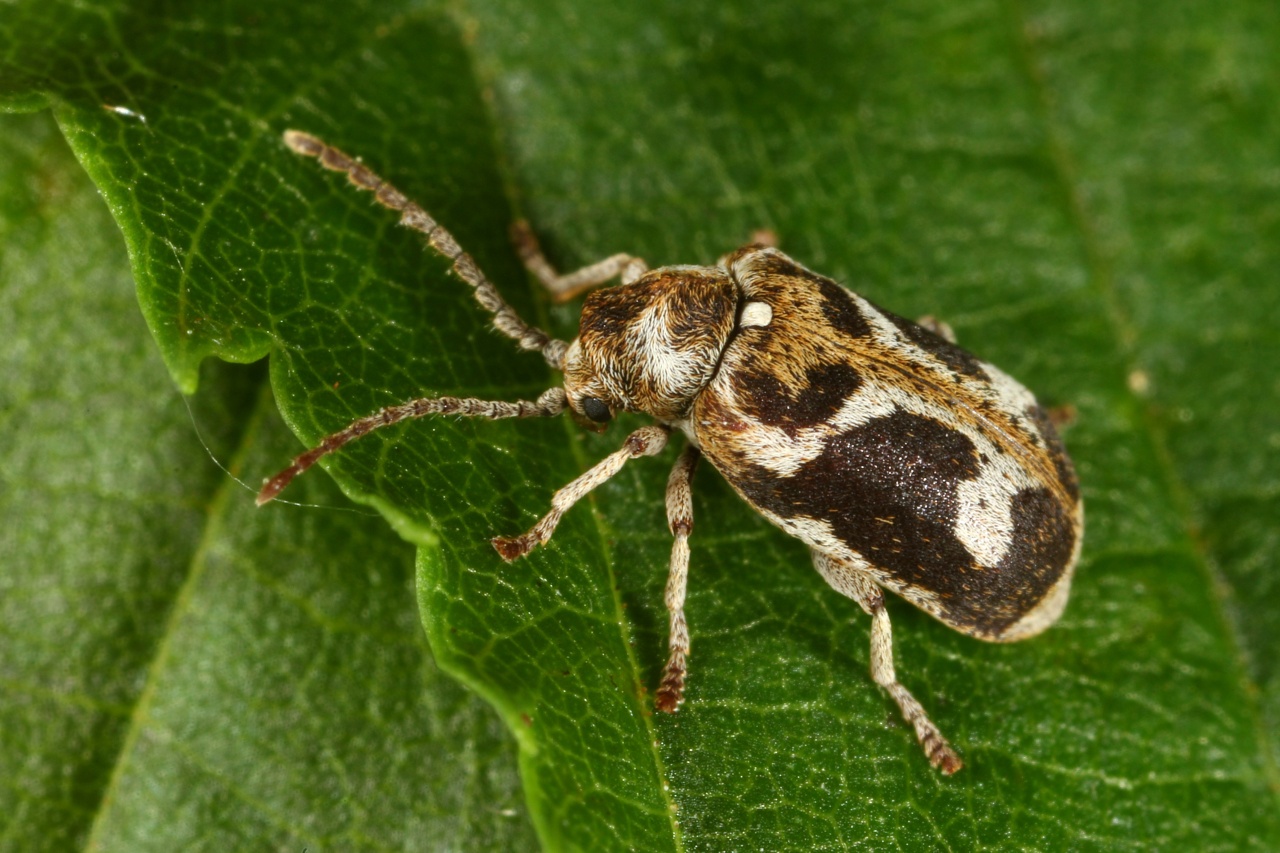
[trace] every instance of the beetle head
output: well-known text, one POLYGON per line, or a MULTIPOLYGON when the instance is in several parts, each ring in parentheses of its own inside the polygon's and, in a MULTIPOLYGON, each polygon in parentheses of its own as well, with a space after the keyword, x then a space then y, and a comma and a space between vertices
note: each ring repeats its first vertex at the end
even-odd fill
POLYGON ((564 385, 571 410, 588 421, 603 424, 619 411, 645 412, 666 423, 684 418, 697 393, 710 381, 734 326, 738 298, 736 287, 725 270, 711 267, 673 266, 653 270, 632 283, 594 292, 587 297, 581 314, 579 334, 567 350, 564 363, 564 385))

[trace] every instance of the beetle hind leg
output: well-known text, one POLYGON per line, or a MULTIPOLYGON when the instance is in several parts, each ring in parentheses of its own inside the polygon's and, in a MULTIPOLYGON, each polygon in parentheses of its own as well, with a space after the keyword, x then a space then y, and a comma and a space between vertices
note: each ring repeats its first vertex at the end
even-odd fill
POLYGON ((944 321, 937 318, 932 315, 924 315, 916 320, 916 324, 952 344, 957 344, 957 339, 954 331, 950 325, 944 321))
POLYGON ((872 679, 887 691, 898 705, 904 717, 913 727, 917 737, 931 764, 947 776, 963 768, 963 762, 928 716, 923 707, 897 679, 893 662, 891 625, 881 589, 863 572, 854 566, 817 551, 811 551, 815 567, 835 590, 856 601, 872 618, 870 649, 872 679))

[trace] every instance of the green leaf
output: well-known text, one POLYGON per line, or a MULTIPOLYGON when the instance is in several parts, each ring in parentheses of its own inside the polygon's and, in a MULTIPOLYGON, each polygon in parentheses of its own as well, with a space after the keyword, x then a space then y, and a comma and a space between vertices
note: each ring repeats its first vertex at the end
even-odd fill
MULTIPOLYGON (((561 423, 415 422, 364 438, 326 465, 345 492, 377 508, 419 548, 417 587, 423 621, 440 665, 488 697, 516 735, 530 816, 548 849, 1134 848, 1267 849, 1280 845, 1280 698, 1275 518, 1280 470, 1272 270, 1277 269, 1277 14, 1271 3, 1083 4, 667 4, 661 7, 470 2, 446 14, 391 2, 324 8, 19 5, 1 72, 0 97, 14 109, 48 103, 124 232, 144 312, 174 378, 190 391, 206 355, 247 362, 271 351, 271 383, 286 420, 306 443, 381 405, 424 393, 529 399, 556 378, 494 334, 460 282, 385 210, 279 144, 287 126, 312 131, 364 159, 446 223, 524 315, 568 337, 574 309, 549 308, 521 274, 503 235, 516 197, 563 269, 624 249, 658 263, 707 263, 758 227, 774 227, 789 253, 900 313, 943 315, 967 345, 1078 415, 1066 437, 1084 482, 1089 531, 1071 606, 1059 626, 1030 642, 994 647, 957 635, 898 601, 892 605, 899 671, 969 765, 950 780, 932 772, 886 697, 867 678, 867 620, 812 573, 803 547, 755 517, 712 470, 698 475, 689 605, 694 647, 688 701, 678 716, 652 716, 649 701, 665 646, 663 481, 675 451, 633 464, 567 517, 550 545, 507 567, 486 540, 530 526, 551 493, 615 447, 635 418, 598 437, 561 423)), ((326 646, 284 620, 233 604, 236 627, 223 634, 152 629, 129 672, 155 672, 123 707, 168 708, 169 745, 206 730, 200 712, 162 679, 181 649, 239 645, 257 619, 284 661, 326 646)), ((89 723, 74 729, 115 772, 89 777, 97 839, 126 839, 136 817, 172 791, 138 724, 100 742, 89 723)), ((321 546, 338 566, 337 511, 271 507, 257 523, 291 529, 241 561, 259 586, 279 576, 280 554, 321 546)), ((197 810, 240 843, 334 818, 263 797, 256 823, 237 820, 225 794, 197 810)), ((289 563, 287 575, 317 594, 346 575, 367 576, 377 535, 346 535, 359 556, 327 574, 289 563)), ((245 743, 222 743, 234 781, 280 762, 245 743)), ((369 732, 314 717, 308 745, 348 746, 369 732)), ((232 699, 226 654, 193 669, 220 703, 232 699)), ((227 446, 253 481, 274 465, 238 451, 234 425, 227 446)), ((217 528, 241 493, 212 482, 217 528)), ((277 711, 277 680, 238 700, 277 711)), ((167 611, 180 616, 192 573, 184 562, 167 611)), ((322 624, 360 622, 335 603, 322 624)), ((307 501, 325 477, 310 474, 296 487, 307 501)), ((355 791, 347 802, 364 808, 379 795, 355 791)))
MULTIPOLYGON (((47 116, 5 117, 0 128, 0 234, 0 366, 0 432, 0 554, 0 795, 0 850, 228 850, 519 849, 533 845, 509 737, 489 708, 437 671, 425 646, 412 598, 413 548, 387 533, 385 522, 368 512, 256 513, 248 491, 211 462, 210 452, 239 472, 260 470, 287 456, 293 440, 275 415, 262 372, 209 363, 189 411, 167 377, 140 316, 117 227, 47 116)), ((326 477, 299 484, 301 499, 331 504, 342 500, 326 477)))

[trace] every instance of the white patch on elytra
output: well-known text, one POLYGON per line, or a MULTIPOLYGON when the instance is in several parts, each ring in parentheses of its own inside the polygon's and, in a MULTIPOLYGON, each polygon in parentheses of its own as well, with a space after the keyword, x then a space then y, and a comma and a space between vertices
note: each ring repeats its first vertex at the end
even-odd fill
POLYGON ((905 338, 899 327, 872 304, 856 294, 849 292, 859 311, 872 327, 874 335, 878 343, 887 348, 910 356, 912 361, 918 363, 922 362, 931 363, 932 359, 920 348, 905 338))
MULTIPOLYGON (((1037 405, 1034 395, 1013 377, 991 364, 982 361, 981 367, 987 374, 990 380, 989 384, 994 394, 993 402, 1003 410, 1014 416, 1021 418, 1024 412, 1037 405)), ((1027 424, 1028 428, 1034 428, 1034 425, 1027 424)))
POLYGON ((1012 498, 1017 492, 1032 485, 1029 479, 1011 458, 1003 454, 992 455, 994 448, 987 448, 988 461, 981 465, 977 478, 961 480, 957 489, 957 515, 954 532, 957 538, 981 566, 994 569, 1005 556, 1013 540, 1012 498))

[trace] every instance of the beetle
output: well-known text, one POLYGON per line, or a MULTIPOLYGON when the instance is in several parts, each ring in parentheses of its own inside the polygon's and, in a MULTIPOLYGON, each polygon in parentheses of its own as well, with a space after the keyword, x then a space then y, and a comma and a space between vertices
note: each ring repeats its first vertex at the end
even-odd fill
POLYGON ((834 589, 857 602, 872 619, 870 675, 893 697, 933 765, 946 775, 962 769, 961 759, 894 672, 891 626, 882 591, 892 591, 966 636, 1006 643, 1038 634, 1058 619, 1066 604, 1083 537, 1083 508, 1076 474, 1049 415, 1019 382, 956 345, 947 325, 927 318, 916 324, 880 308, 762 242, 746 245, 709 266, 679 265, 649 270, 641 259, 622 253, 568 275, 557 274, 525 225, 514 231, 525 266, 561 301, 618 277, 619 285, 587 294, 574 341, 559 341, 521 319, 447 230, 416 204, 357 161, 308 133, 286 131, 286 146, 346 175, 428 240, 472 289, 497 329, 526 350, 539 352, 565 379, 533 401, 494 401, 452 397, 423 398, 382 409, 325 438, 264 484, 256 500, 262 506, 319 459, 369 431, 410 418, 439 414, 498 418, 571 415, 585 424, 603 426, 621 411, 649 414, 657 422, 633 431, 622 447, 553 495, 550 511, 525 534, 491 540, 503 560, 512 561, 548 540, 566 511, 634 458, 658 454, 676 430, 688 438, 665 489, 667 517, 674 540, 665 597, 669 618, 668 658, 654 702, 658 711, 675 712, 683 701, 690 641, 684 610, 692 519, 691 479, 703 456, 758 513, 808 546, 816 569, 834 589))

